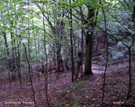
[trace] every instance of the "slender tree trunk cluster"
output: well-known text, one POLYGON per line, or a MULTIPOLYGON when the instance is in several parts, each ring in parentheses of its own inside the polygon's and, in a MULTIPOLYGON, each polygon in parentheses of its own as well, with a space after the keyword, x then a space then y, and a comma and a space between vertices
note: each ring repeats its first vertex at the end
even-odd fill
MULTIPOLYGON (((34 104, 35 107, 37 106, 36 95, 33 84, 31 72, 32 70, 32 64, 36 65, 38 73, 40 72, 44 73, 44 83, 46 102, 48 107, 52 106, 49 101, 48 75, 52 73, 51 71, 55 70, 56 74, 56 79, 60 79, 60 74, 66 70, 66 69, 71 71, 71 81, 73 82, 80 77, 93 75, 92 68, 93 57, 94 47, 93 43, 97 40, 98 36, 100 36, 101 40, 105 41, 102 51, 105 51, 105 68, 103 75, 102 96, 101 103, 102 107, 104 107, 105 93, 106 85, 106 75, 110 59, 109 55, 111 54, 110 49, 111 45, 109 45, 110 40, 113 39, 117 42, 115 45, 119 42, 121 42, 121 46, 123 45, 124 49, 127 49, 128 57, 128 71, 129 81, 128 88, 126 96, 126 102, 131 96, 132 97, 131 93, 133 88, 132 85, 133 78, 132 73, 132 50, 134 50, 134 43, 135 35, 133 27, 135 27, 135 4, 130 5, 130 1, 123 0, 123 1, 118 0, 119 5, 110 7, 114 9, 117 9, 118 13, 112 11, 106 7, 109 4, 108 1, 104 1, 72 0, 65 1, 61 0, 52 0, 48 1, 44 0, 39 1, 33 0, 25 0, 21 2, 9 0, 8 5, 3 1, 6 8, 1 5, 1 14, 4 19, 0 18, 0 20, 5 20, 7 21, 2 21, 0 33, 3 35, 2 39, 4 40, 3 44, 6 51, 6 56, 0 53, 0 59, 3 55, 7 60, 8 72, 10 83, 10 89, 11 87, 11 81, 19 79, 20 87, 20 92, 22 87, 23 82, 22 69, 23 68, 23 71, 28 71, 28 78, 30 82, 34 104), (121 18, 124 13, 125 10, 127 19, 121 18), (112 25, 109 23, 115 19, 116 23, 112 25), (117 7, 123 7, 123 10, 119 11, 117 7), (23 13, 19 13, 21 5, 23 13), (22 67, 22 63, 27 63, 26 66, 22 67), (129 22, 133 24, 127 24, 126 20, 130 20, 129 22), (119 18, 123 21, 117 21, 119 18), (35 5, 36 9, 32 9, 35 5), (27 9, 26 13, 23 9, 27 9), (119 17, 119 13, 123 11, 119 17), (117 26, 121 27, 123 28, 117 28, 117 26), (83 72, 83 65, 85 68, 83 72), (116 27, 115 30, 112 26, 116 27), (127 16, 127 12, 130 15, 127 16), (131 10, 128 8, 132 7, 131 10)), ((135 2, 135 0, 132 0, 131 4, 135 2)), ((40 75, 38 75, 39 80, 40 83, 40 75)), ((110 4, 116 3, 111 1, 110 4)), ((98 53, 103 56, 102 52, 98 53)), ((100 59, 97 60, 100 61, 100 59)))

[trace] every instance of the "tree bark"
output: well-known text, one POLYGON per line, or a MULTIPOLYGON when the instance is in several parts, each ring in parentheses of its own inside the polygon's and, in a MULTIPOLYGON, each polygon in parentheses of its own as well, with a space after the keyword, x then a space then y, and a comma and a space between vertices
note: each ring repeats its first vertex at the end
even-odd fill
POLYGON ((36 99, 35 92, 33 85, 33 83, 30 71, 31 71, 31 69, 30 60, 28 59, 27 50, 27 49, 24 43, 23 44, 25 51, 25 55, 28 66, 28 70, 30 83, 32 92, 32 95, 34 103, 34 107, 37 107, 36 99))
POLYGON ((92 70, 92 46, 93 36, 93 32, 89 32, 89 30, 86 35, 86 56, 85 69, 85 75, 93 75, 92 70))
POLYGON ((129 73, 128 71, 129 75, 129 82, 128 91, 126 99, 127 100, 131 97, 130 93, 131 95, 132 83, 132 79, 131 66, 132 68, 131 63, 131 47, 128 47, 129 59, 129 68, 128 69, 129 73))
MULTIPOLYGON (((72 76, 71 80, 73 83, 74 79, 74 64, 73 51, 73 35, 72 22, 72 8, 70 8, 70 23, 69 21, 70 29, 70 37, 71 51, 71 55, 72 69, 72 76)), ((69 4, 71 7, 71 0, 69 0, 69 4)))
POLYGON ((7 54, 9 57, 9 49, 7 40, 6 33, 4 32, 2 32, 4 37, 6 49, 7 50, 7 54))
MULTIPOLYGON (((135 19, 135 6, 134 4, 133 11, 133 17, 132 15, 133 18, 132 19, 134 23, 135 19)), ((135 0, 134 1, 135 3, 135 0)))
POLYGON ((93 18, 95 14, 94 9, 95 8, 91 8, 90 5, 87 5, 88 11, 88 17, 86 21, 83 23, 88 27, 84 28, 87 30, 85 34, 86 38, 86 54, 85 69, 85 75, 93 75, 92 70, 92 49, 93 51, 92 47, 93 49, 92 45, 93 39, 94 27, 95 29, 94 23, 94 19, 93 18))

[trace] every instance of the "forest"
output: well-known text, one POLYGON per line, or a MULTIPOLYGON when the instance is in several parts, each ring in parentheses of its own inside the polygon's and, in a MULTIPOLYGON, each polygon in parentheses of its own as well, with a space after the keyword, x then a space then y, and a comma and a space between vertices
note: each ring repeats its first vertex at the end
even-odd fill
POLYGON ((135 0, 0 0, 0 107, 135 107, 135 0))

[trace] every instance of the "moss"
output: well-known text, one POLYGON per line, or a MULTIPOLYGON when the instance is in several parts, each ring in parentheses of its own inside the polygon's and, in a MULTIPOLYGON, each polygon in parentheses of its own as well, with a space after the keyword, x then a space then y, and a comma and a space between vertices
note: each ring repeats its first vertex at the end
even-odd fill
POLYGON ((66 90, 62 90, 60 94, 61 97, 65 97, 67 93, 67 91, 66 90))
POLYGON ((72 90, 74 91, 79 89, 85 85, 85 84, 89 82, 87 81, 81 81, 76 84, 74 85, 76 86, 72 86, 71 89, 72 90))

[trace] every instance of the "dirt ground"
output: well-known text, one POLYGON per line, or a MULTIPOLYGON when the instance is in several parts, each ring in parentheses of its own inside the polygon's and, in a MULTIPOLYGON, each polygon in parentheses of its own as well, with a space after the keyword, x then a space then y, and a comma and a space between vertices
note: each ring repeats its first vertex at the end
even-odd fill
MULTIPOLYGON (((71 80, 71 71, 66 71, 63 73, 58 74, 60 75, 59 79, 56 79, 56 73, 53 72, 52 74, 48 76, 48 98, 49 102, 52 107, 100 107, 101 105, 102 94, 103 74, 103 69, 99 69, 100 67, 95 68, 95 64, 93 67, 94 76, 79 78, 72 83, 71 80)), ((21 87, 19 81, 20 80, 9 81, 9 79, 7 78, 3 78, 2 74, 1 72, 0 83, 0 107, 34 107, 33 97, 29 80, 25 78, 27 78, 27 76, 23 76, 23 79, 21 87)), ((104 105, 107 107, 121 107, 123 103, 125 100, 128 89, 128 82, 129 84, 128 73, 127 68, 123 67, 124 68, 120 67, 118 69, 114 69, 115 65, 113 65, 114 67, 111 66, 107 72, 106 77, 105 92, 104 105)), ((40 75, 40 80, 35 72, 32 77, 33 81, 33 85, 36 99, 37 107, 47 107, 47 104, 45 94, 45 82, 44 75, 40 75)), ((132 89, 131 93, 132 97, 127 101, 126 102, 126 107, 135 107, 135 68, 133 68, 132 71, 132 89)), ((7 71, 2 71, 5 72, 7 71)))

